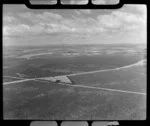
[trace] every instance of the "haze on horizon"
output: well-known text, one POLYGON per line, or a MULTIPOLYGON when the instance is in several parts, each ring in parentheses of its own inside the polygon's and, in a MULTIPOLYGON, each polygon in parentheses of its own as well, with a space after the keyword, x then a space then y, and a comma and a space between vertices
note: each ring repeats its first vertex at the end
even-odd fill
POLYGON ((3 46, 12 45, 44 45, 55 44, 59 45, 64 44, 118 44, 124 43, 139 44, 146 44, 147 39, 146 35, 147 33, 146 28, 147 14, 147 10, 146 5, 124 5, 121 9, 111 10, 78 9, 74 9, 68 10, 70 9, 62 10, 58 9, 40 10, 33 10, 29 9, 24 5, 3 5, 3 46))

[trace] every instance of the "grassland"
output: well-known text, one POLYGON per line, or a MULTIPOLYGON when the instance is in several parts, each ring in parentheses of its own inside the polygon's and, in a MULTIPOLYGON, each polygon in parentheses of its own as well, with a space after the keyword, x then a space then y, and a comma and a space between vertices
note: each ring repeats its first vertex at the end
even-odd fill
POLYGON ((146 73, 146 68, 142 65, 137 65, 139 66, 135 66, 128 68, 118 70, 114 70, 102 72, 100 72, 89 74, 79 75, 73 76, 69 76, 69 77, 75 84, 86 85, 94 87, 102 87, 116 89, 121 90, 125 90, 139 92, 143 92, 145 93, 147 88, 146 87, 146 80, 147 82, 146 73))
POLYGON ((4 48, 3 61, 4 68, 8 68, 7 69, 3 69, 3 75, 6 76, 17 76, 16 73, 24 74, 25 76, 29 78, 36 77, 55 76, 67 74, 83 72, 97 70, 102 69, 106 69, 119 67, 131 64, 136 62, 140 60, 142 55, 143 55, 142 51, 135 46, 123 46, 123 47, 118 45, 114 46, 106 46, 96 45, 92 46, 86 45, 81 45, 79 46, 76 45, 72 46, 64 46, 32 47, 12 47, 4 48), (130 53, 133 51, 135 53, 130 53), (79 55, 74 55, 74 54, 78 54, 79 55), (28 60, 28 56, 30 57, 28 60), (63 54, 68 54, 66 55, 63 54))
POLYGON ((58 57, 53 56, 45 57, 41 56, 40 58, 30 59, 32 60, 19 59, 4 59, 4 65, 6 65, 10 67, 9 69, 5 69, 3 70, 3 74, 6 76, 17 76, 16 73, 24 74, 28 76, 29 77, 36 77, 55 76, 67 74, 83 72, 91 71, 96 70, 114 68, 119 67, 131 64, 136 62, 140 60, 140 57, 135 55, 131 55, 126 56, 118 55, 114 56, 106 55, 99 55, 97 56, 82 56, 72 57, 68 57, 56 56, 58 57))
MULTIPOLYGON (((3 86, 3 103, 4 119, 22 119, 67 120, 138 120, 146 118, 146 95, 142 95, 126 93, 90 88, 85 88, 58 84, 50 82, 43 82, 39 81, 29 81, 4 85, 3 86)), ((20 75, 26 78, 48 77, 62 75, 106 69, 111 69, 132 64, 140 60, 145 56, 146 57, 145 53, 143 49, 138 49, 134 46, 120 45, 93 45, 95 46, 83 45, 64 46, 35 47, 14 47, 4 48, 3 61, 3 76, 18 76, 20 75)), ((146 66, 134 66, 134 67, 112 71, 100 72, 89 74, 70 76, 69 77, 74 84, 85 86, 108 88, 119 90, 127 90, 129 91, 146 93, 146 66)), ((4 77, 3 78, 3 82, 17 80, 4 77)))
POLYGON ((44 82, 30 81, 28 82, 24 82, 20 84, 6 85, 3 86, 4 114, 4 119, 35 119, 68 120, 82 120, 86 119, 99 120, 113 120, 117 119, 118 120, 123 119, 127 120, 144 119, 146 118, 146 97, 141 95, 132 94, 127 94, 116 92, 107 91, 91 89, 82 88, 65 86, 66 85, 59 85, 54 83, 48 82, 44 82))
POLYGON ((3 82, 8 82, 20 80, 22 79, 17 78, 5 77, 3 77, 3 82))

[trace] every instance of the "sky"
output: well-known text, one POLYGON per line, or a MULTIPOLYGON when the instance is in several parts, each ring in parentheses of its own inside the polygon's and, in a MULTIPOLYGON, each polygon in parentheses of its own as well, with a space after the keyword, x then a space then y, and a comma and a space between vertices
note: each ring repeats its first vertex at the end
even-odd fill
POLYGON ((35 45, 58 44, 114 44, 119 43, 146 44, 147 15, 146 5, 125 5, 119 9, 112 9, 108 10, 104 9, 69 9, 53 9, 33 10, 28 8, 24 5, 7 5, 9 4, 3 6, 3 45, 35 45))

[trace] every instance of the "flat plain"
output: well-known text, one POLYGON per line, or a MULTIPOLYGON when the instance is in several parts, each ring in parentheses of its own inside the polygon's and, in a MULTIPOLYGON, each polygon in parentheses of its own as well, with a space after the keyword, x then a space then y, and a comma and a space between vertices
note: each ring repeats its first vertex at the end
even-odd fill
POLYGON ((118 120, 138 120, 146 118, 146 75, 146 47, 134 45, 129 45, 71 45, 55 46, 33 47, 4 47, 3 62, 3 110, 5 119, 34 119, 67 120, 118 120), (62 76, 62 75, 66 76, 71 80, 71 84, 47 81, 43 77, 49 77, 62 76), (19 81, 26 79, 35 79, 24 82, 19 81), (140 64, 136 64, 137 62, 145 60, 140 64), (7 86, 5 82, 8 82, 7 86), (9 83, 15 81, 14 83, 9 83))

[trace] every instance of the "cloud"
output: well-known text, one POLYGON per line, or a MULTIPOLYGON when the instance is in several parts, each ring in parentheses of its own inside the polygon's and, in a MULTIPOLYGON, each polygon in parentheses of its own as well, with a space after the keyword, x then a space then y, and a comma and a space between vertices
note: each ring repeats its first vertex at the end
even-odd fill
POLYGON ((125 12, 135 13, 141 15, 145 15, 146 14, 147 6, 144 4, 126 4, 120 9, 125 12))
POLYGON ((121 21, 123 21, 125 23, 144 23, 145 21, 145 19, 139 15, 137 14, 130 13, 118 11, 114 11, 112 14, 121 21))
POLYGON ((146 14, 147 6, 143 4, 144 5, 140 4, 142 5, 131 5, 133 6, 138 10, 142 12, 144 16, 146 14))
POLYGON ((30 34, 35 33, 33 34, 38 34, 43 33, 45 29, 43 25, 39 23, 40 24, 36 24, 30 27, 30 31, 28 31, 32 33, 30 34))
POLYGON ((112 11, 112 13, 104 15, 99 15, 97 18, 99 22, 99 26, 100 25, 105 28, 107 29, 107 27, 110 31, 112 28, 112 32, 115 29, 120 29, 121 31, 126 30, 131 30, 140 29, 138 28, 142 27, 146 25, 146 18, 141 15, 140 15, 136 13, 129 12, 125 12, 121 10, 115 10, 117 11, 112 11))
POLYGON ((58 18, 58 20, 63 18, 62 17, 62 16, 58 14, 50 12, 44 12, 41 14, 37 14, 36 17, 44 20, 51 19, 52 18, 57 20, 58 18))
POLYGON ((122 24, 118 18, 113 15, 101 15, 99 16, 98 17, 99 24, 103 27, 110 28, 119 28, 122 24))
MULTIPOLYGON (((48 33, 65 32, 89 32, 91 31, 89 26, 91 26, 95 23, 93 19, 91 18, 85 18, 87 19, 81 18, 75 18, 73 19, 69 18, 65 18, 59 14, 50 12, 36 13, 38 14, 31 12, 27 12, 25 13, 19 13, 18 16, 23 20, 27 20, 32 23, 30 25, 24 24, 13 25, 11 21, 8 23, 10 23, 8 28, 8 26, 4 27, 4 35, 8 36, 9 35, 16 35, 28 34, 30 33, 30 35, 32 34, 34 35, 40 33, 40 32, 44 33, 48 33), (29 32, 29 33, 25 33, 25 32, 29 32), (28 25, 28 29, 27 27, 28 25)), ((90 13, 89 9, 83 12, 83 10, 80 10, 81 12, 86 13, 90 13)), ((93 27, 92 29, 94 29, 93 27)))
POLYGON ((12 17, 14 16, 9 16, 7 15, 3 17, 3 21, 6 22, 10 23, 11 22, 16 21, 16 18, 12 17))
POLYGON ((74 12, 78 15, 82 14, 81 13, 81 11, 79 10, 74 10, 74 12))
MULTIPOLYGON (((70 16, 61 14, 61 11, 50 12, 45 10, 44 11, 36 12, 33 11, 29 12, 30 11, 22 13, 24 12, 19 13, 19 12, 14 15, 4 15, 3 22, 4 20, 3 34, 4 36, 29 35, 37 35, 42 34, 61 33, 82 33, 95 34, 100 33, 98 34, 110 32, 109 33, 113 32, 115 33, 123 31, 141 31, 141 28, 145 29, 146 23, 146 15, 144 14, 145 10, 143 9, 139 9, 142 13, 129 12, 124 10, 124 9, 115 10, 108 13, 100 13, 95 14, 93 10, 85 9, 80 9, 78 10, 73 10, 77 15, 76 17, 73 12, 70 16)), ((72 12, 71 10, 65 10, 65 11, 68 15, 68 12, 72 12)), ((135 7, 138 8, 140 7, 135 7)))
POLYGON ((63 17, 60 15, 55 13, 49 12, 48 12, 44 11, 46 12, 36 14, 31 12, 22 13, 18 14, 20 17, 27 19, 34 23, 41 22, 39 21, 48 22, 54 21, 54 22, 58 20, 61 20, 63 17))
POLYGON ((19 24, 19 25, 5 26, 3 28, 3 35, 6 36, 15 36, 27 34, 30 30, 30 27, 28 25, 24 24, 19 24))
POLYGON ((81 15, 82 17, 82 14, 87 14, 87 15, 92 13, 93 12, 89 9, 77 9, 79 10, 74 10, 74 11, 77 15, 81 15))
POLYGON ((3 29, 3 35, 5 36, 9 36, 9 32, 10 28, 8 26, 4 26, 3 29))
POLYGON ((19 15, 22 19, 23 18, 32 20, 34 16, 34 14, 30 12, 26 12, 22 13, 18 13, 18 17, 19 15))
POLYGON ((75 17, 72 19, 70 19, 62 21, 61 23, 66 26, 70 28, 72 28, 72 32, 83 33, 88 33, 103 32, 104 30, 104 28, 100 27, 98 27, 97 22, 98 21, 92 18, 87 18, 75 17))
POLYGON ((21 22, 18 20, 18 19, 13 16, 9 15, 4 15, 3 18, 3 25, 15 24, 13 25, 18 24, 21 22))

